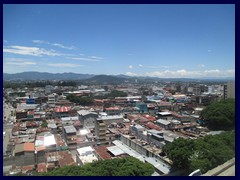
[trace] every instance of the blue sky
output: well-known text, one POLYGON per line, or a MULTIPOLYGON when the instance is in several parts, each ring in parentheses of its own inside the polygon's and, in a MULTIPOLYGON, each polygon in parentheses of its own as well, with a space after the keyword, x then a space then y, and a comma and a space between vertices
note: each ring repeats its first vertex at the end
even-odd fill
POLYGON ((133 76, 176 77, 235 77, 235 5, 182 5, 168 5, 164 4, 152 5, 80 5, 12 5, 8 4, 3 6, 3 72, 8 73, 14 73, 28 71, 33 71, 57 73, 70 72, 88 74, 107 74, 111 75, 122 74, 133 76))

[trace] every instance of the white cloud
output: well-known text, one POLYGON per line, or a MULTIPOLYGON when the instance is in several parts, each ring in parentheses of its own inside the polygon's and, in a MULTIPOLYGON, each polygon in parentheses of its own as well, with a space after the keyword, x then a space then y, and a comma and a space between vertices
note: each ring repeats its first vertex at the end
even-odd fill
POLYGON ((157 69, 160 67, 154 66, 145 66, 146 68, 157 69))
POLYGON ((204 64, 200 64, 199 63, 198 67, 202 68, 206 66, 204 64))
POLYGON ((44 44, 51 44, 49 42, 41 40, 32 40, 33 43, 44 44))
POLYGON ((73 50, 74 49, 78 49, 76 47, 72 46, 65 46, 59 43, 51 43, 47 41, 41 40, 32 40, 33 43, 42 44, 47 44, 53 46, 59 47, 65 49, 73 50))
POLYGON ((169 66, 160 66, 163 68, 172 68, 169 66))
POLYGON ((126 75, 131 76, 137 76, 137 74, 132 72, 126 72, 126 75))
POLYGON ((78 49, 76 47, 72 46, 65 46, 61 44, 57 43, 54 43, 50 45, 58 47, 65 49, 73 50, 74 49, 78 49))
POLYGON ((19 58, 5 58, 4 61, 5 59, 4 65, 13 65, 22 66, 31 65, 35 65, 38 63, 34 62, 33 62, 27 59, 19 58))
POLYGON ((21 62, 22 62, 27 60, 28 62, 28 59, 20 58, 4 58, 4 60, 8 61, 21 62))
POLYGON ((213 51, 211 50, 207 50, 209 53, 213 51))
POLYGON ((131 69, 134 67, 131 65, 129 65, 128 68, 131 69))
POLYGON ((76 60, 85 61, 95 62, 99 62, 101 60, 97 59, 85 58, 75 57, 77 58, 73 57, 73 58, 68 57, 68 59, 76 60))
POLYGON ((143 67, 153 69, 166 68, 170 68, 170 66, 144 66, 141 64, 138 65, 139 67, 143 67))
POLYGON ((49 56, 67 56, 65 55, 71 56, 71 54, 66 54, 58 53, 54 50, 46 50, 42 48, 34 47, 18 46, 8 46, 3 48, 3 52, 8 53, 10 53, 24 55, 36 56, 40 57, 44 55, 49 56))
POLYGON ((105 58, 94 56, 89 56, 89 58, 102 60, 103 59, 105 58))
POLYGON ((8 41, 7 40, 3 40, 3 43, 8 43, 8 41))
POLYGON ((9 65, 13 65, 22 66, 31 65, 35 65, 38 63, 34 62, 29 62, 26 61, 22 62, 7 62, 3 64, 9 65))
POLYGON ((180 69, 182 70, 170 71, 168 70, 162 71, 148 72, 144 74, 147 76, 155 77, 170 78, 190 78, 207 77, 230 77, 234 76, 235 72, 235 70, 223 70, 221 71, 217 69, 213 70, 195 71, 188 71, 184 69, 180 69))
POLYGON ((73 67, 71 68, 78 67, 82 66, 82 65, 67 63, 56 63, 52 64, 54 63, 50 63, 46 65, 49 65, 47 66, 58 67, 71 67, 69 68, 73 67))

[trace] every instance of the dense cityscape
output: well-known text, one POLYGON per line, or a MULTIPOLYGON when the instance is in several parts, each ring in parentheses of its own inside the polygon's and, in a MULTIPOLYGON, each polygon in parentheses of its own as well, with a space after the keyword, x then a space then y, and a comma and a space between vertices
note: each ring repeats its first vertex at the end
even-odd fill
MULTIPOLYGON (((163 150, 165 146, 180 138, 195 140, 210 135, 220 134, 234 128, 229 124, 225 127, 215 125, 209 128, 207 119, 203 119, 202 111, 212 103, 235 98, 235 81, 224 82, 208 81, 208 85, 197 82, 193 83, 183 82, 166 82, 162 80, 144 83, 135 79, 133 83, 107 84, 103 81, 99 84, 83 85, 75 81, 62 81, 58 82, 66 85, 44 85, 44 83, 56 84, 56 81, 31 81, 24 87, 14 86, 17 82, 7 82, 13 86, 4 88, 4 150, 4 172, 9 175, 19 173, 29 174, 31 172, 50 172, 54 169, 72 165, 83 166, 88 163, 101 160, 123 158, 130 156, 151 164, 154 168, 154 175, 185 174, 184 169, 173 168, 173 162, 163 150), (33 87, 40 83, 42 87, 33 87), (72 82, 75 85, 69 86, 72 82)), ((199 166, 195 168, 207 171, 203 167, 199 166)))
POLYGON ((200 176, 235 176, 235 43, 235 21, 235 4, 170 4, 3 4, 3 172, 3 176, 200 176))

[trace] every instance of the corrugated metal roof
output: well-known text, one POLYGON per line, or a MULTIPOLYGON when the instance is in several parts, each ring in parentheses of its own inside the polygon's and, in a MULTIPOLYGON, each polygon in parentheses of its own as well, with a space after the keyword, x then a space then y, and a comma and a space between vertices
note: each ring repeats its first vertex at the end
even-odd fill
POLYGON ((120 147, 115 146, 111 146, 106 148, 109 150, 113 155, 114 153, 114 157, 115 156, 121 155, 126 153, 119 148, 120 147))
POLYGON ((169 121, 161 119, 158 119, 157 122, 158 123, 165 125, 169 125, 171 123, 169 121))
POLYGON ((145 158, 145 161, 151 164, 157 169, 165 174, 168 174, 170 171, 170 167, 166 165, 166 164, 155 158, 150 157, 146 157, 148 158, 145 158))
POLYGON ((91 114, 97 115, 97 113, 95 112, 93 112, 85 110, 84 110, 77 111, 78 114, 84 116, 91 114))

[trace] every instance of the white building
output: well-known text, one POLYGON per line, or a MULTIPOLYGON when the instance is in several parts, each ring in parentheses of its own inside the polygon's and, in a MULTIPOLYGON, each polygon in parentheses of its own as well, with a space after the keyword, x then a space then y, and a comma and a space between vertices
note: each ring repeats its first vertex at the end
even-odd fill
POLYGON ((77 150, 76 159, 76 160, 79 166, 80 164, 81 166, 87 163, 93 163, 91 162, 96 161, 99 159, 95 156, 93 148, 91 146, 87 146, 87 147, 78 148, 77 150))
POLYGON ((48 102, 47 102, 50 108, 51 107, 55 107, 55 106, 57 99, 57 94, 55 93, 48 95, 48 102))

